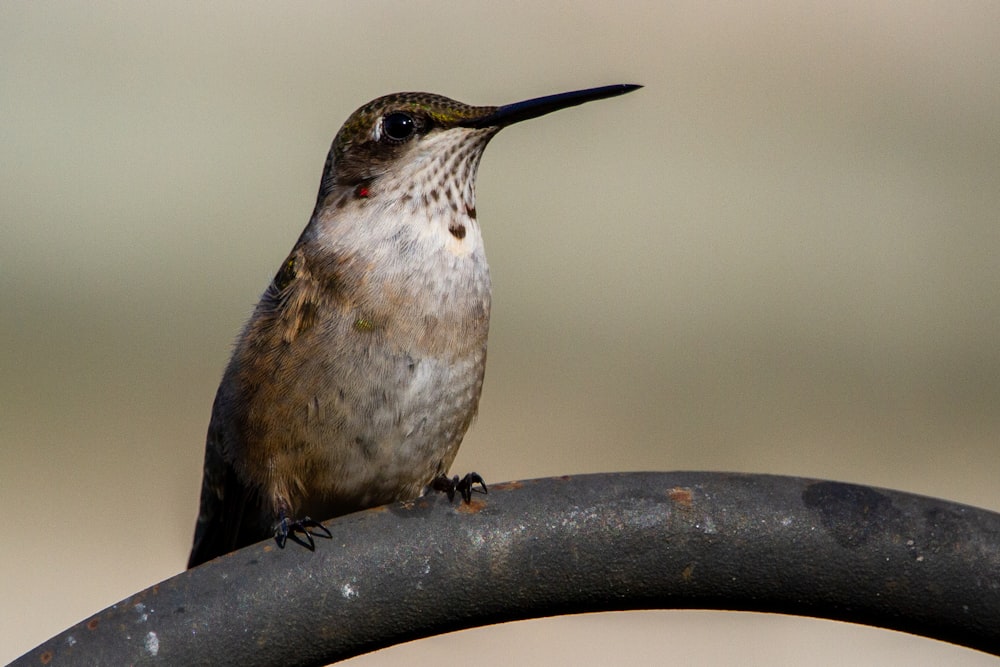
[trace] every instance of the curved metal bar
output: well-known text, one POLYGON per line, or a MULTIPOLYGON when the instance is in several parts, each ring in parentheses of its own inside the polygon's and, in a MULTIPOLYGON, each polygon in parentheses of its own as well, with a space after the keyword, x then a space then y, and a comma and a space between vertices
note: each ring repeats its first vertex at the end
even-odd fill
POLYGON ((327 521, 333 540, 318 539, 314 553, 291 543, 281 551, 271 542, 254 545, 167 580, 101 612, 30 651, 12 664, 160 664, 321 665, 409 640, 509 620, 607 610, 696 608, 774 612, 855 622, 922 635, 1000 655, 1000 514, 936 499, 845 483, 763 475, 682 472, 587 475, 500 484, 465 506, 435 495, 327 521))

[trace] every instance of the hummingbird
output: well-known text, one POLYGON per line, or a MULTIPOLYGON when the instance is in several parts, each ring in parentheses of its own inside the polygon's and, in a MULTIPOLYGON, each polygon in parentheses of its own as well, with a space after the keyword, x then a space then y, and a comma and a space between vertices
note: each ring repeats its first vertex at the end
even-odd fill
POLYGON ((623 84, 562 93, 501 106, 471 106, 434 93, 406 92, 379 97, 356 110, 336 134, 326 160, 312 217, 256 306, 237 341, 215 397, 207 435, 200 506, 188 568, 272 536, 282 548, 288 538, 314 549, 313 536, 331 536, 318 521, 438 490, 470 501, 472 490, 487 491, 479 474, 448 477, 449 468, 477 411, 484 377, 491 303, 491 281, 475 204, 476 175, 485 147, 503 127, 565 108, 630 92, 642 86, 623 84))

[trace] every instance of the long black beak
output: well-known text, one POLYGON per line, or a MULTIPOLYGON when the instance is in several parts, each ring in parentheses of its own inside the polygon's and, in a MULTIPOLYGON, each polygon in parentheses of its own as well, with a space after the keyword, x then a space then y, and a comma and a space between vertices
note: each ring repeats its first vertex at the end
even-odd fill
POLYGON ((519 122, 541 116, 558 110, 592 101, 625 94, 643 87, 635 84, 618 84, 545 96, 497 107, 485 115, 460 122, 459 125, 472 128, 503 127, 519 122))

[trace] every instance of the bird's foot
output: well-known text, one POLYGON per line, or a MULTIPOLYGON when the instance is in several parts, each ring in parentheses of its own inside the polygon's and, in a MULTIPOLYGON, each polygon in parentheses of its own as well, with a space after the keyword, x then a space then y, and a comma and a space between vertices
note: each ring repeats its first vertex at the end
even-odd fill
POLYGON ((461 478, 457 475, 450 478, 443 474, 433 479, 429 487, 435 491, 445 493, 450 501, 454 499, 456 492, 460 495, 464 502, 470 503, 473 490, 485 494, 488 492, 487 487, 482 477, 478 473, 472 472, 461 478), (479 485, 480 489, 474 489, 475 485, 479 485))
POLYGON ((275 531, 275 540, 279 547, 283 549, 288 538, 312 551, 316 550, 313 537, 321 537, 332 540, 332 533, 319 522, 307 517, 290 521, 283 513, 275 531))

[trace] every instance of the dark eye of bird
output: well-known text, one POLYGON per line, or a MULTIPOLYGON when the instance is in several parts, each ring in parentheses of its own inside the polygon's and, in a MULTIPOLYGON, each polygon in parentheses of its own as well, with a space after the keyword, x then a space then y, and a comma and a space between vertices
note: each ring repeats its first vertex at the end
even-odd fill
POLYGON ((397 141, 402 141, 410 137, 416 131, 416 125, 413 117, 405 113, 399 112, 394 112, 385 116, 382 121, 383 130, 386 136, 392 140, 397 141))

